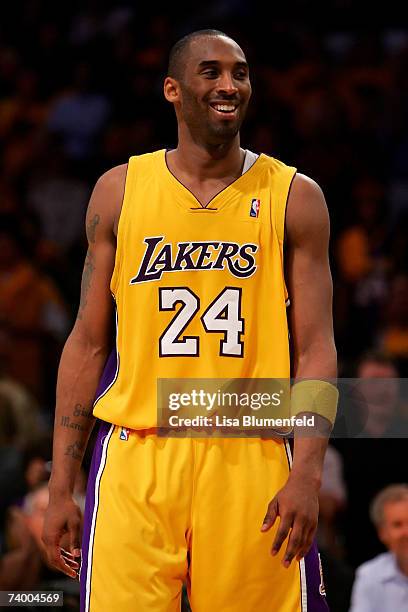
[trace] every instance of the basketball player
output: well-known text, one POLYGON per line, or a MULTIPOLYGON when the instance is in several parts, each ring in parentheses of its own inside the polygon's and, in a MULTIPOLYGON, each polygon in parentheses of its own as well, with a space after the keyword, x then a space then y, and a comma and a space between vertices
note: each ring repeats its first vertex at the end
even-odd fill
MULTIPOLYGON (((318 516, 318 491, 327 439, 295 436, 293 469, 287 444, 281 439, 162 438, 157 436, 156 396, 157 378, 290 378, 290 361, 286 302, 289 294, 294 375, 323 381, 337 374, 331 315, 332 286, 328 262, 329 220, 324 198, 316 183, 275 159, 240 147, 239 131, 252 93, 246 57, 238 44, 219 31, 197 31, 178 42, 172 50, 164 90, 165 98, 174 105, 178 124, 178 148, 130 158, 129 164, 113 168, 99 179, 91 197, 86 221, 89 246, 85 261, 78 317, 62 354, 58 379, 53 466, 44 538, 51 564, 75 578, 81 549, 82 610, 94 612, 167 612, 179 610, 182 585, 187 580, 192 612, 255 612, 296 612, 327 610, 316 548, 312 543, 318 516), (102 420, 93 455, 81 543, 81 516, 71 493, 95 417, 102 420), (112 294, 117 324, 117 350, 108 358, 112 294), (284 242, 286 274, 282 271, 284 242)), ((322 422, 329 423, 331 413, 317 407, 313 410, 322 422)), ((313 409, 301 393, 297 413, 313 409)))

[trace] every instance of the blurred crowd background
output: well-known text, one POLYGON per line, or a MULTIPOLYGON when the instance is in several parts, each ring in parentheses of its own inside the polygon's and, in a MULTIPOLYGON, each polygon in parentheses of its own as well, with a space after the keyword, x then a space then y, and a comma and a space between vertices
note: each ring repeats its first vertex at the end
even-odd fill
MULTIPOLYGON (((334 318, 340 376, 397 378, 408 376, 408 30, 385 20, 369 22, 361 4, 359 13, 351 1, 326 2, 324 6, 344 18, 322 27, 304 1, 291 2, 291 14, 265 19, 261 3, 239 0, 209 1, 195 12, 183 1, 155 14, 135 3, 90 0, 66 3, 26 0, 3 7, 0 28, 0 588, 31 588, 38 584, 61 585, 66 589, 66 609, 77 610, 76 587, 44 565, 39 534, 47 496, 56 374, 61 349, 76 316, 85 247, 84 216, 91 190, 98 177, 112 166, 126 162, 130 155, 176 145, 176 124, 172 108, 163 100, 162 89, 170 47, 178 38, 195 29, 214 27, 237 39, 248 56, 254 93, 242 134, 243 147, 271 154, 315 179, 324 189, 331 217, 331 262, 334 284, 334 318)), ((408 481, 403 439, 383 439, 389 424, 383 414, 366 439, 333 440, 325 466, 319 536, 333 610, 347 610, 354 569, 383 549, 368 518, 368 505, 374 494, 387 484, 408 481), (343 587, 330 590, 330 582, 343 587)), ((77 499, 83 504, 89 451, 77 485, 77 499)), ((402 408, 398 418, 407 420, 407 411, 402 408)), ((323 10, 323 3, 316 2, 315 13, 323 10)))

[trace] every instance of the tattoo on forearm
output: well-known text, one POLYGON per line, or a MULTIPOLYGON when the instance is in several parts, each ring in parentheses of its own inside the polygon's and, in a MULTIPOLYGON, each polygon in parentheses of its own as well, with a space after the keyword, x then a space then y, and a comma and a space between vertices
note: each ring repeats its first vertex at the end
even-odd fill
POLYGON ((79 403, 75 405, 73 412, 73 416, 77 417, 79 416, 87 418, 92 418, 93 416, 93 410, 91 406, 89 409, 85 408, 82 404, 79 403))
POLYGON ((65 451, 65 455, 73 458, 80 461, 82 460, 83 453, 85 446, 85 445, 77 441, 75 441, 75 442, 67 447, 65 451))
POLYGON ((95 241, 96 226, 98 225, 100 220, 100 216, 96 213, 91 220, 87 225, 87 235, 89 242, 94 243, 95 241))
POLYGON ((87 296, 91 283, 92 275, 95 269, 94 260, 94 254, 89 248, 88 250, 85 261, 81 285, 81 295, 78 314, 78 318, 81 319, 83 311, 87 304, 87 296))
POLYGON ((86 430, 87 428, 83 425, 80 423, 70 420, 72 419, 68 416, 65 415, 61 416, 60 424, 63 428, 64 427, 71 429, 74 429, 81 432, 86 430))

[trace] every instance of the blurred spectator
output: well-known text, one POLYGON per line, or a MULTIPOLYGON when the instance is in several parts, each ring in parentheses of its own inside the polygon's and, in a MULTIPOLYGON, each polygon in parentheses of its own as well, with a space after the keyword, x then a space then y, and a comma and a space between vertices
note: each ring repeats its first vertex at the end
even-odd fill
POLYGON ((344 541, 341 534, 341 520, 347 504, 347 491, 343 476, 343 463, 342 456, 333 445, 329 444, 325 457, 322 475, 322 483, 319 495, 319 523, 317 533, 317 541, 320 553, 328 604, 331 612, 346 612, 349 606, 354 575, 352 570, 344 561, 344 541))
POLYGON ((0 392, 0 490, 1 494, 0 499, 0 533, 6 514, 7 509, 14 500, 23 494, 25 490, 21 456, 21 452, 17 445, 18 431, 18 424, 10 399, 5 395, 0 392))
POLYGON ((408 274, 398 274, 393 280, 391 284, 390 293, 386 306, 385 315, 385 324, 381 334, 381 344, 384 349, 397 360, 401 370, 402 376, 408 376, 408 274))
POLYGON ((44 426, 41 420, 41 416, 39 406, 34 398, 23 386, 13 379, 6 378, 0 369, 0 398, 3 398, 9 402, 16 422, 16 434, 13 438, 13 443, 20 449, 34 437, 38 436, 44 426))
POLYGON ((90 193, 89 187, 86 182, 75 175, 61 148, 49 141, 43 144, 43 154, 30 178, 28 186, 27 204, 38 216, 41 225, 43 237, 59 252, 64 253, 82 236, 84 229, 85 212, 90 193))
POLYGON ((388 262, 386 245, 387 231, 384 196, 384 186, 376 178, 369 177, 358 180, 353 189, 353 202, 355 206, 354 222, 341 233, 337 241, 336 255, 339 277, 336 287, 335 322, 342 346, 350 355, 355 355, 365 349, 373 347, 376 339, 373 335, 373 325, 378 324, 380 309, 385 301, 387 293, 387 276, 388 262), (356 334, 349 334, 350 330, 356 330, 356 334))
POLYGON ((352 604, 350 612, 406 612, 408 608, 408 484, 392 485, 382 490, 375 498, 371 506, 370 512, 371 518, 376 527, 378 536, 389 552, 384 553, 361 565, 358 569, 352 595, 352 604))
POLYGON ((319 549, 323 549, 332 556, 339 558, 343 557, 343 544, 339 538, 338 523, 339 516, 345 509, 347 501, 347 493, 343 475, 343 462, 341 454, 333 445, 329 444, 324 460, 322 476, 322 483, 319 494, 319 525, 317 534, 319 549))
POLYGON ((38 126, 43 124, 47 114, 47 104, 40 98, 39 91, 39 79, 38 75, 35 71, 23 69, 16 77, 16 89, 12 96, 6 98, 0 101, 0 138, 4 139, 10 135, 15 127, 21 125, 38 126))
POLYGON ((92 66, 86 62, 80 62, 75 68, 72 90, 62 94, 54 103, 50 110, 48 121, 48 128, 51 133, 59 135, 63 138, 63 150, 69 158, 79 161, 85 161, 93 155, 96 140, 109 116, 110 108, 108 99, 102 94, 96 91, 92 78, 92 66))
POLYGON ((23 253, 21 237, 18 226, 14 219, 1 219, 0 238, 0 321, 3 336, 1 356, 2 360, 1 367, 5 374, 27 386, 37 398, 42 398, 44 393, 44 345, 48 340, 61 341, 66 334, 68 323, 67 313, 60 294, 51 281, 37 270, 23 253))
POLYGON ((4 531, 0 530, 0 590, 12 590, 30 589, 35 588, 41 578, 42 566, 41 556, 36 542, 28 526, 23 513, 20 509, 12 507, 9 512, 4 531))
POLYGON ((22 465, 26 490, 27 494, 35 490, 43 484, 47 482, 50 474, 50 464, 52 456, 52 435, 48 432, 31 439, 24 447, 22 453, 22 465))
POLYGON ((339 414, 342 427, 334 430, 336 438, 333 442, 342 455, 344 466, 344 474, 348 495, 348 503, 341 526, 348 560, 354 567, 381 551, 381 547, 377 540, 368 516, 368 507, 371 499, 382 488, 396 481, 408 481, 408 465, 406 459, 406 439, 403 428, 406 424, 399 414, 399 399, 400 387, 396 365, 389 356, 380 353, 370 352, 363 355, 359 361, 356 371, 357 380, 350 379, 351 390, 348 389, 345 380, 340 391, 340 401, 339 414))

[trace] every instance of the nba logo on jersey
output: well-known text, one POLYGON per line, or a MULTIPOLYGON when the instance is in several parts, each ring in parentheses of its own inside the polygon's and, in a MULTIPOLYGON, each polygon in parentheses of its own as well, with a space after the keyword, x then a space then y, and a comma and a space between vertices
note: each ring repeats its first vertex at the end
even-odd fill
POLYGON ((258 218, 259 214, 260 204, 260 200, 258 199, 252 199, 251 204, 250 213, 250 217, 258 218))
POLYGON ((120 436, 119 434, 120 440, 122 440, 127 441, 129 437, 130 431, 128 428, 122 427, 121 426, 120 432, 120 436))

